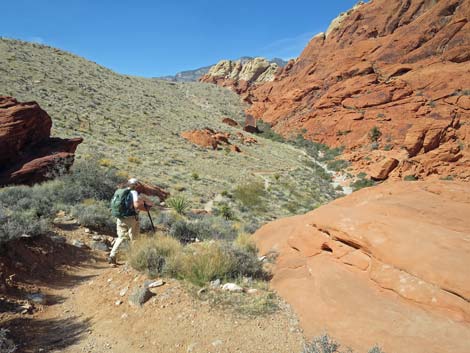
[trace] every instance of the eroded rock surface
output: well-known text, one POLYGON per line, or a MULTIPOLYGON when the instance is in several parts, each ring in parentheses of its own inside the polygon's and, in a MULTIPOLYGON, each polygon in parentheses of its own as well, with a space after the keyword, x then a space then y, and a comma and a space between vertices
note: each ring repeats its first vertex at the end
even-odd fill
POLYGON ((279 220, 265 225, 254 235, 261 254, 278 253, 272 285, 294 308, 299 316, 307 337, 317 336, 326 331, 345 345, 363 352, 378 342, 388 352, 439 353, 443 351, 468 353, 470 338, 470 205, 470 185, 461 182, 427 181, 423 182, 395 182, 361 190, 304 215, 279 220))
POLYGON ((222 60, 211 68, 208 73, 200 78, 200 82, 213 83, 224 87, 228 87, 240 94, 246 93, 252 85, 273 81, 277 72, 279 71, 279 67, 277 63, 271 62, 264 58, 259 57, 244 61, 222 60))
POLYGON ((50 136, 52 121, 48 114, 35 102, 21 103, 11 97, 0 96, 0 185, 15 184, 30 184, 43 181, 54 176, 55 172, 62 172, 70 168, 74 160, 74 153, 78 145, 82 142, 81 138, 68 139, 52 138, 50 136))
MULTIPOLYGON (((274 125, 275 130, 285 135, 306 131, 305 137, 334 147, 345 146, 347 152, 355 152, 367 160, 371 151, 399 150, 404 147, 409 151, 390 176, 397 179, 411 173, 420 178, 445 176, 470 181, 469 129, 470 123, 470 88, 468 78, 470 74, 470 0, 445 0, 439 1, 417 0, 375 0, 356 6, 333 21, 326 35, 322 33, 313 38, 298 58, 289 62, 276 76, 272 82, 236 89, 252 106, 247 112, 274 125), (382 134, 376 141, 371 140, 369 133, 376 126, 382 134)), ((227 83, 215 81, 223 86, 227 83)))

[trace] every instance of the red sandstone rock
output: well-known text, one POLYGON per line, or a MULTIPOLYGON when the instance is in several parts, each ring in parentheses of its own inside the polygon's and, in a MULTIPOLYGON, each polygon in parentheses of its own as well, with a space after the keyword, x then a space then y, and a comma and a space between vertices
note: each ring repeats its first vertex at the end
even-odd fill
POLYGON ((209 128, 206 128, 201 130, 186 131, 181 133, 181 136, 191 142, 202 147, 216 149, 218 149, 220 145, 230 145, 229 139, 231 134, 225 133, 217 132, 209 128))
MULTIPOLYGON (((290 62, 276 77, 274 81, 250 87, 241 97, 252 104, 247 113, 271 123, 275 130, 287 136, 306 128, 305 137, 334 147, 345 146, 347 151, 355 151, 367 157, 370 149, 369 132, 376 125, 382 133, 381 149, 386 143, 397 150, 404 144, 413 159, 418 153, 428 153, 444 143, 448 132, 438 128, 429 130, 429 126, 450 126, 453 120, 460 120, 461 126, 454 126, 452 143, 456 146, 463 144, 462 157, 451 171, 456 178, 469 181, 468 175, 470 150, 465 126, 470 124, 470 99, 468 95, 468 80, 470 69, 470 2, 466 0, 446 0, 436 1, 414 0, 374 0, 354 8, 333 25, 327 33, 315 36, 297 59, 290 62)), ((443 164, 432 170, 428 170, 421 177, 428 177, 451 170, 443 164)))
POLYGON ((237 127, 240 126, 238 122, 230 118, 227 117, 223 119, 222 122, 228 125, 233 127, 237 127))
POLYGON ((371 171, 370 170, 369 174, 373 180, 383 180, 387 179, 390 173, 398 166, 399 162, 397 159, 393 158, 387 158, 387 159, 375 165, 371 171))
POLYGON ((158 186, 146 183, 141 181, 140 183, 142 188, 141 192, 146 195, 152 196, 156 196, 162 201, 166 200, 170 195, 170 193, 162 188, 158 186))
POLYGON ((0 97, 0 185, 15 184, 32 184, 46 180, 54 176, 55 172, 67 170, 73 165, 75 149, 83 140, 79 138, 66 140, 57 138, 50 138, 52 121, 48 114, 35 102, 20 103, 11 97, 0 97))
POLYGON ((231 145, 230 148, 231 151, 233 152, 240 153, 241 151, 239 147, 235 145, 231 145))
POLYGON ((254 234, 261 256, 274 252, 278 254, 273 273, 272 286, 291 305, 298 315, 306 337, 318 336, 326 331, 341 342, 357 351, 365 351, 377 343, 387 352, 439 353, 443 351, 467 353, 470 340, 470 235, 470 187, 468 183, 436 181, 387 183, 361 190, 304 215, 283 219, 267 224, 254 234))

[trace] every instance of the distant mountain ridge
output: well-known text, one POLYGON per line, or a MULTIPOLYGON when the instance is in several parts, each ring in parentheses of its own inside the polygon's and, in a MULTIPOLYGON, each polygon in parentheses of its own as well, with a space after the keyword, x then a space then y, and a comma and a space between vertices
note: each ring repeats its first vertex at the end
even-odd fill
MULTIPOLYGON (((170 75, 158 77, 155 78, 159 79, 164 80, 172 82, 197 82, 199 78, 207 74, 212 67, 217 64, 208 66, 202 67, 192 70, 181 71, 174 75, 170 75)), ((280 58, 273 58, 268 62, 272 63, 276 63, 279 67, 284 67, 288 62, 280 58)), ((254 57, 247 56, 243 56, 235 60, 240 62, 243 64, 254 59, 254 57)))

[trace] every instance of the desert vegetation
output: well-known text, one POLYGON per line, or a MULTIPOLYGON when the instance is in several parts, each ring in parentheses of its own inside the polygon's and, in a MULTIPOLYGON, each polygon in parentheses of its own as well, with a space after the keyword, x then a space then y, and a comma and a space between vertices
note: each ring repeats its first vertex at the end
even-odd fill
MULTIPOLYGON (((316 337, 310 342, 305 345, 302 353, 354 353, 350 348, 342 348, 340 344, 327 334, 323 334, 323 335, 316 337)), ((370 349, 367 353, 384 353, 379 346, 376 345, 370 349)))
MULTIPOLYGON (((300 143, 288 141, 267 128, 257 138, 258 144, 240 145, 242 153, 219 150, 210 150, 195 146, 181 137, 180 132, 208 127, 236 136, 240 129, 222 124, 222 119, 227 116, 241 123, 244 119, 244 105, 235 93, 214 85, 198 83, 178 83, 121 75, 77 56, 48 46, 0 38, 0 94, 11 95, 22 101, 36 100, 51 116, 54 123, 53 134, 68 137, 82 136, 84 141, 77 150, 76 157, 77 162, 93 159, 105 168, 115 170, 121 177, 134 176, 162 186, 194 208, 203 208, 206 204, 225 191, 229 197, 216 204, 214 209, 222 212, 227 219, 249 219, 246 223, 261 224, 272 219, 307 211, 336 197, 336 192, 329 183, 329 176, 320 168, 310 168, 307 158, 300 155, 305 146, 316 156, 330 161, 332 168, 345 168, 346 164, 334 160, 337 151, 304 140, 300 143), (247 185, 265 181, 265 186, 256 206, 244 203, 237 191, 247 185)), ((77 207, 76 214, 87 212, 77 207)), ((82 214, 83 221, 88 217, 82 214)))

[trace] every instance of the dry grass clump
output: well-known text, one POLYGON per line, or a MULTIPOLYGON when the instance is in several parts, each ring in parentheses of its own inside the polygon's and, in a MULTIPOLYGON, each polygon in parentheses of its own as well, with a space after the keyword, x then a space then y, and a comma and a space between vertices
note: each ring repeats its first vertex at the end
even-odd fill
POLYGON ((147 273, 151 278, 162 274, 166 272, 167 264, 168 259, 178 255, 177 254, 181 252, 181 243, 172 237, 171 237, 160 234, 153 237, 142 237, 134 241, 128 252, 128 260, 130 265, 135 269, 142 272, 147 273))
POLYGON ((247 233, 240 233, 234 241, 234 244, 240 248, 241 249, 245 250, 246 252, 256 254, 258 250, 255 242, 252 235, 247 233))

